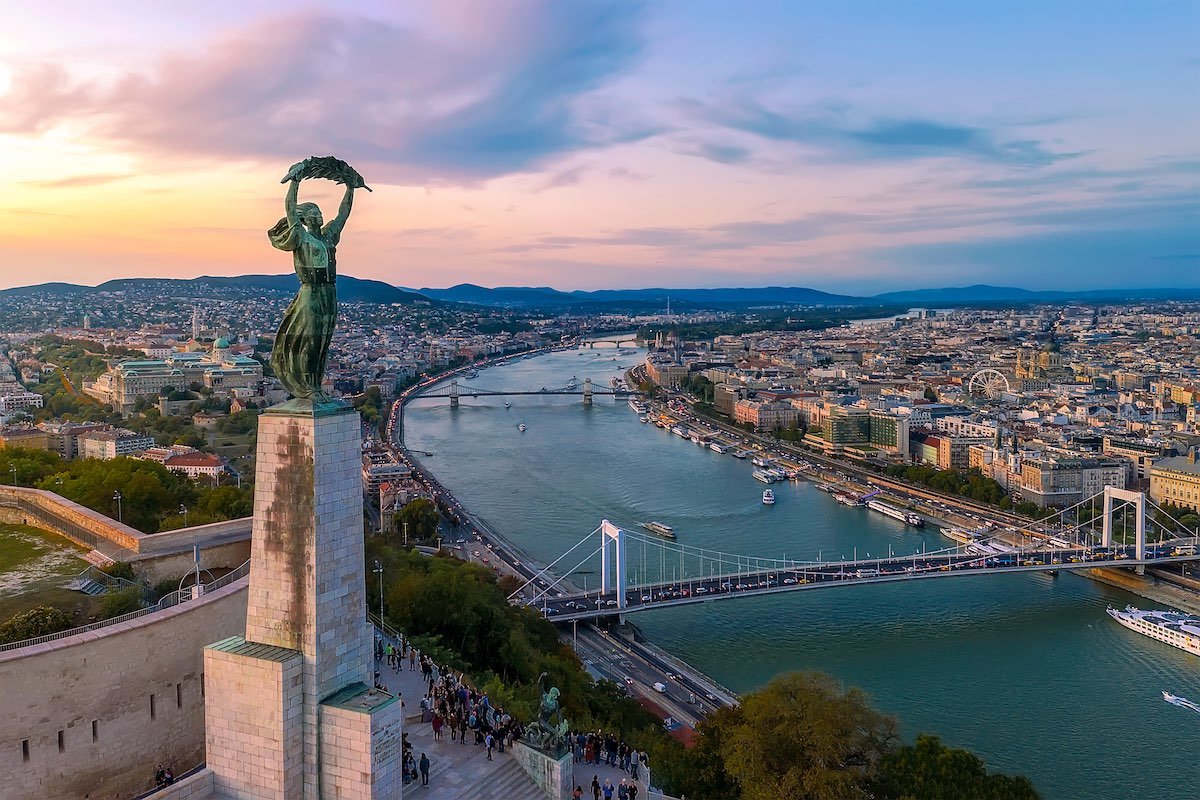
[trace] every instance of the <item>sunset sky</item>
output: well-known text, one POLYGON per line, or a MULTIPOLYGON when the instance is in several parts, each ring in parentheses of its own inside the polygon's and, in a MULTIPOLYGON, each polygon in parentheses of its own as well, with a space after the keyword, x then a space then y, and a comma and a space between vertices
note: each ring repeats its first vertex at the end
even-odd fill
MULTIPOLYGON (((859 293, 983 282, 1032 288, 1200 286, 1200 2, 961 2, 583 2, 578 0, 296 3, 270 0, 167 3, 152 1, 11 3, 0 36, 0 288, 56 280, 93 284, 115 277, 288 272, 291 257, 271 248, 264 233, 282 214, 282 174, 305 155, 335 154, 355 165, 375 191, 360 194, 337 257, 342 272, 407 286, 548 285, 563 289, 793 285, 859 293)), ((334 214, 340 187, 311 180, 301 193, 334 214)))

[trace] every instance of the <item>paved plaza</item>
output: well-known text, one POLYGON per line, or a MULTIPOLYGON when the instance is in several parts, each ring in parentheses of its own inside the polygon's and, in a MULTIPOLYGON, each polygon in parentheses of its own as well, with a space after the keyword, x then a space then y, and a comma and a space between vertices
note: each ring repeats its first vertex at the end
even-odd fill
MULTIPOLYGON (((466 744, 451 742, 447 731, 442 741, 434 742, 431 724, 421 722, 419 703, 427 687, 418 670, 409 670, 405 660, 403 670, 395 672, 383 662, 377 662, 381 681, 388 690, 399 695, 404 706, 404 729, 418 761, 423 752, 427 754, 431 763, 429 788, 421 788, 419 781, 405 785, 405 796, 422 800, 534 800, 545 796, 509 752, 493 752, 493 762, 486 761, 486 748, 473 744, 473 735, 468 735, 466 744)), ((608 778, 615 787, 626 774, 616 767, 574 764, 574 783, 583 787, 586 800, 591 798, 590 785, 594 774, 602 784, 608 778)), ((646 786, 643 781, 639 785, 639 800, 647 798, 646 786)))

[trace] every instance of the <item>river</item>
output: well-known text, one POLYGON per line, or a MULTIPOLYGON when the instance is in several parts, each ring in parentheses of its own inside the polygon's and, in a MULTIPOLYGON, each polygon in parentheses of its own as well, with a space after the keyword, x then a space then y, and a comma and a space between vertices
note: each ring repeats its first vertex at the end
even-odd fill
MULTIPOLYGON (((1047 799, 1114 800, 1196 797, 1200 714, 1162 701, 1161 690, 1200 701, 1200 658, 1123 629, 1104 614, 1105 607, 1150 602, 1068 573, 976 576, 899 585, 857 586, 642 612, 630 618, 655 642, 737 692, 752 690, 782 672, 815 668, 868 691, 876 707, 900 718, 905 736, 927 731, 978 753, 992 769, 1028 775, 1047 799)), ((639 421, 626 403, 600 397, 587 409, 575 397, 511 397, 506 410, 503 398, 466 399, 453 411, 446 400, 413 401, 406 411, 406 444, 435 454, 420 460, 470 509, 537 560, 548 564, 607 519, 628 528, 653 519, 673 525, 684 544, 764 557, 813 558, 901 552, 947 545, 935 530, 917 531, 866 509, 843 507, 808 483, 774 485, 778 503, 765 507, 749 463, 718 454, 639 421)), ((548 354, 487 369, 463 384, 498 389, 536 389, 590 376, 598 388, 641 360, 643 354, 599 348, 548 354)), ((630 559, 637 570, 640 556, 631 545, 630 559)), ((585 570, 575 582, 596 580, 585 570)))

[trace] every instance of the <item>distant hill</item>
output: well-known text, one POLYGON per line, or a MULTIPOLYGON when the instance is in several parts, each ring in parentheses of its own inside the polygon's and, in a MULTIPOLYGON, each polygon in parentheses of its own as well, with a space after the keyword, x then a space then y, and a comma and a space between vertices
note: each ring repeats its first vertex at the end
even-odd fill
MULTIPOLYGON (((337 278, 338 300, 350 302, 368 302, 409 304, 419 301, 429 301, 426 297, 381 281, 361 278, 340 274, 337 278)), ((299 284, 295 275, 290 273, 279 275, 257 275, 226 277, 214 276, 205 276, 195 279, 195 282, 213 286, 230 286, 294 292, 299 284)))
MULTIPOLYGON (((1188 289, 1170 288, 1039 291, 982 284, 889 292, 871 296, 834 294, 804 287, 766 287, 695 289, 648 288, 565 292, 548 287, 487 287, 466 283, 444 288, 405 289, 382 281, 339 275, 337 281, 339 299, 346 301, 406 304, 433 301, 506 308, 580 309, 590 311, 621 310, 651 313, 666 306, 668 299, 678 311, 725 306, 767 304, 789 304, 815 306, 950 306, 977 303, 1016 303, 1090 301, 1116 302, 1142 300, 1200 300, 1200 288, 1188 289)), ((112 280, 93 287, 58 282, 0 290, 0 297, 63 296, 112 291, 155 290, 181 297, 204 296, 232 288, 293 293, 298 285, 297 277, 290 273, 276 275, 206 276, 190 279, 132 278, 112 280)))
POLYGON ((442 301, 483 305, 512 307, 516 306, 533 307, 537 306, 568 305, 583 301, 569 293, 561 292, 548 287, 502 287, 488 288, 468 283, 463 283, 444 289, 435 289, 423 288, 416 291, 423 296, 442 301))
POLYGON ((809 288, 771 286, 759 288, 671 289, 662 288, 615 290, 601 290, 589 292, 571 292, 572 296, 586 297, 589 302, 607 302, 631 300, 658 300, 664 302, 668 299, 700 304, 751 303, 788 303, 813 305, 860 303, 864 298, 829 293, 809 288))
MULTIPOLYGON (((61 296, 135 290, 168 292, 180 297, 211 296, 213 292, 231 288, 294 293, 299 285, 298 278, 292 273, 278 275, 204 276, 192 279, 128 278, 111 280, 94 287, 65 283, 50 283, 0 290, 0 297, 45 296, 61 296)), ((411 304, 419 301, 428 302, 428 298, 381 281, 356 278, 348 275, 339 275, 336 280, 339 300, 350 302, 367 302, 411 304)))
POLYGON ((971 286, 912 290, 885 293, 874 296, 871 300, 888 304, 953 304, 970 303, 1100 301, 1117 301, 1146 299, 1163 300, 1200 300, 1200 289, 1161 288, 1084 290, 1072 291, 1036 291, 1013 287, 999 287, 980 284, 971 286))
POLYGON ((615 305, 626 304, 644 305, 650 302, 666 303, 668 299, 684 304, 700 305, 760 303, 788 303, 812 305, 851 304, 862 302, 862 298, 832 294, 808 288, 788 287, 692 289, 653 288, 563 292, 549 287, 505 287, 487 288, 472 284, 461 284, 445 289, 421 288, 419 293, 428 297, 444 301, 508 307, 560 307, 593 304, 615 305))

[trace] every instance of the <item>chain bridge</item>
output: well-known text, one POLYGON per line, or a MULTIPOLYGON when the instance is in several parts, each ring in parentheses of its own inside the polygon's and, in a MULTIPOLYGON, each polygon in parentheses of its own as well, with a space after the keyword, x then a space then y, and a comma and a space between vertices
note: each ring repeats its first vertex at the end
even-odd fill
POLYGON ((596 388, 590 378, 585 378, 582 384, 573 381, 562 387, 549 387, 543 386, 537 389, 493 389, 474 384, 460 384, 457 379, 417 395, 413 399, 448 398, 452 407, 458 407, 460 400, 464 398, 519 396, 582 396, 584 405, 590 405, 595 396, 608 396, 618 399, 636 395, 638 392, 615 386, 596 388))

